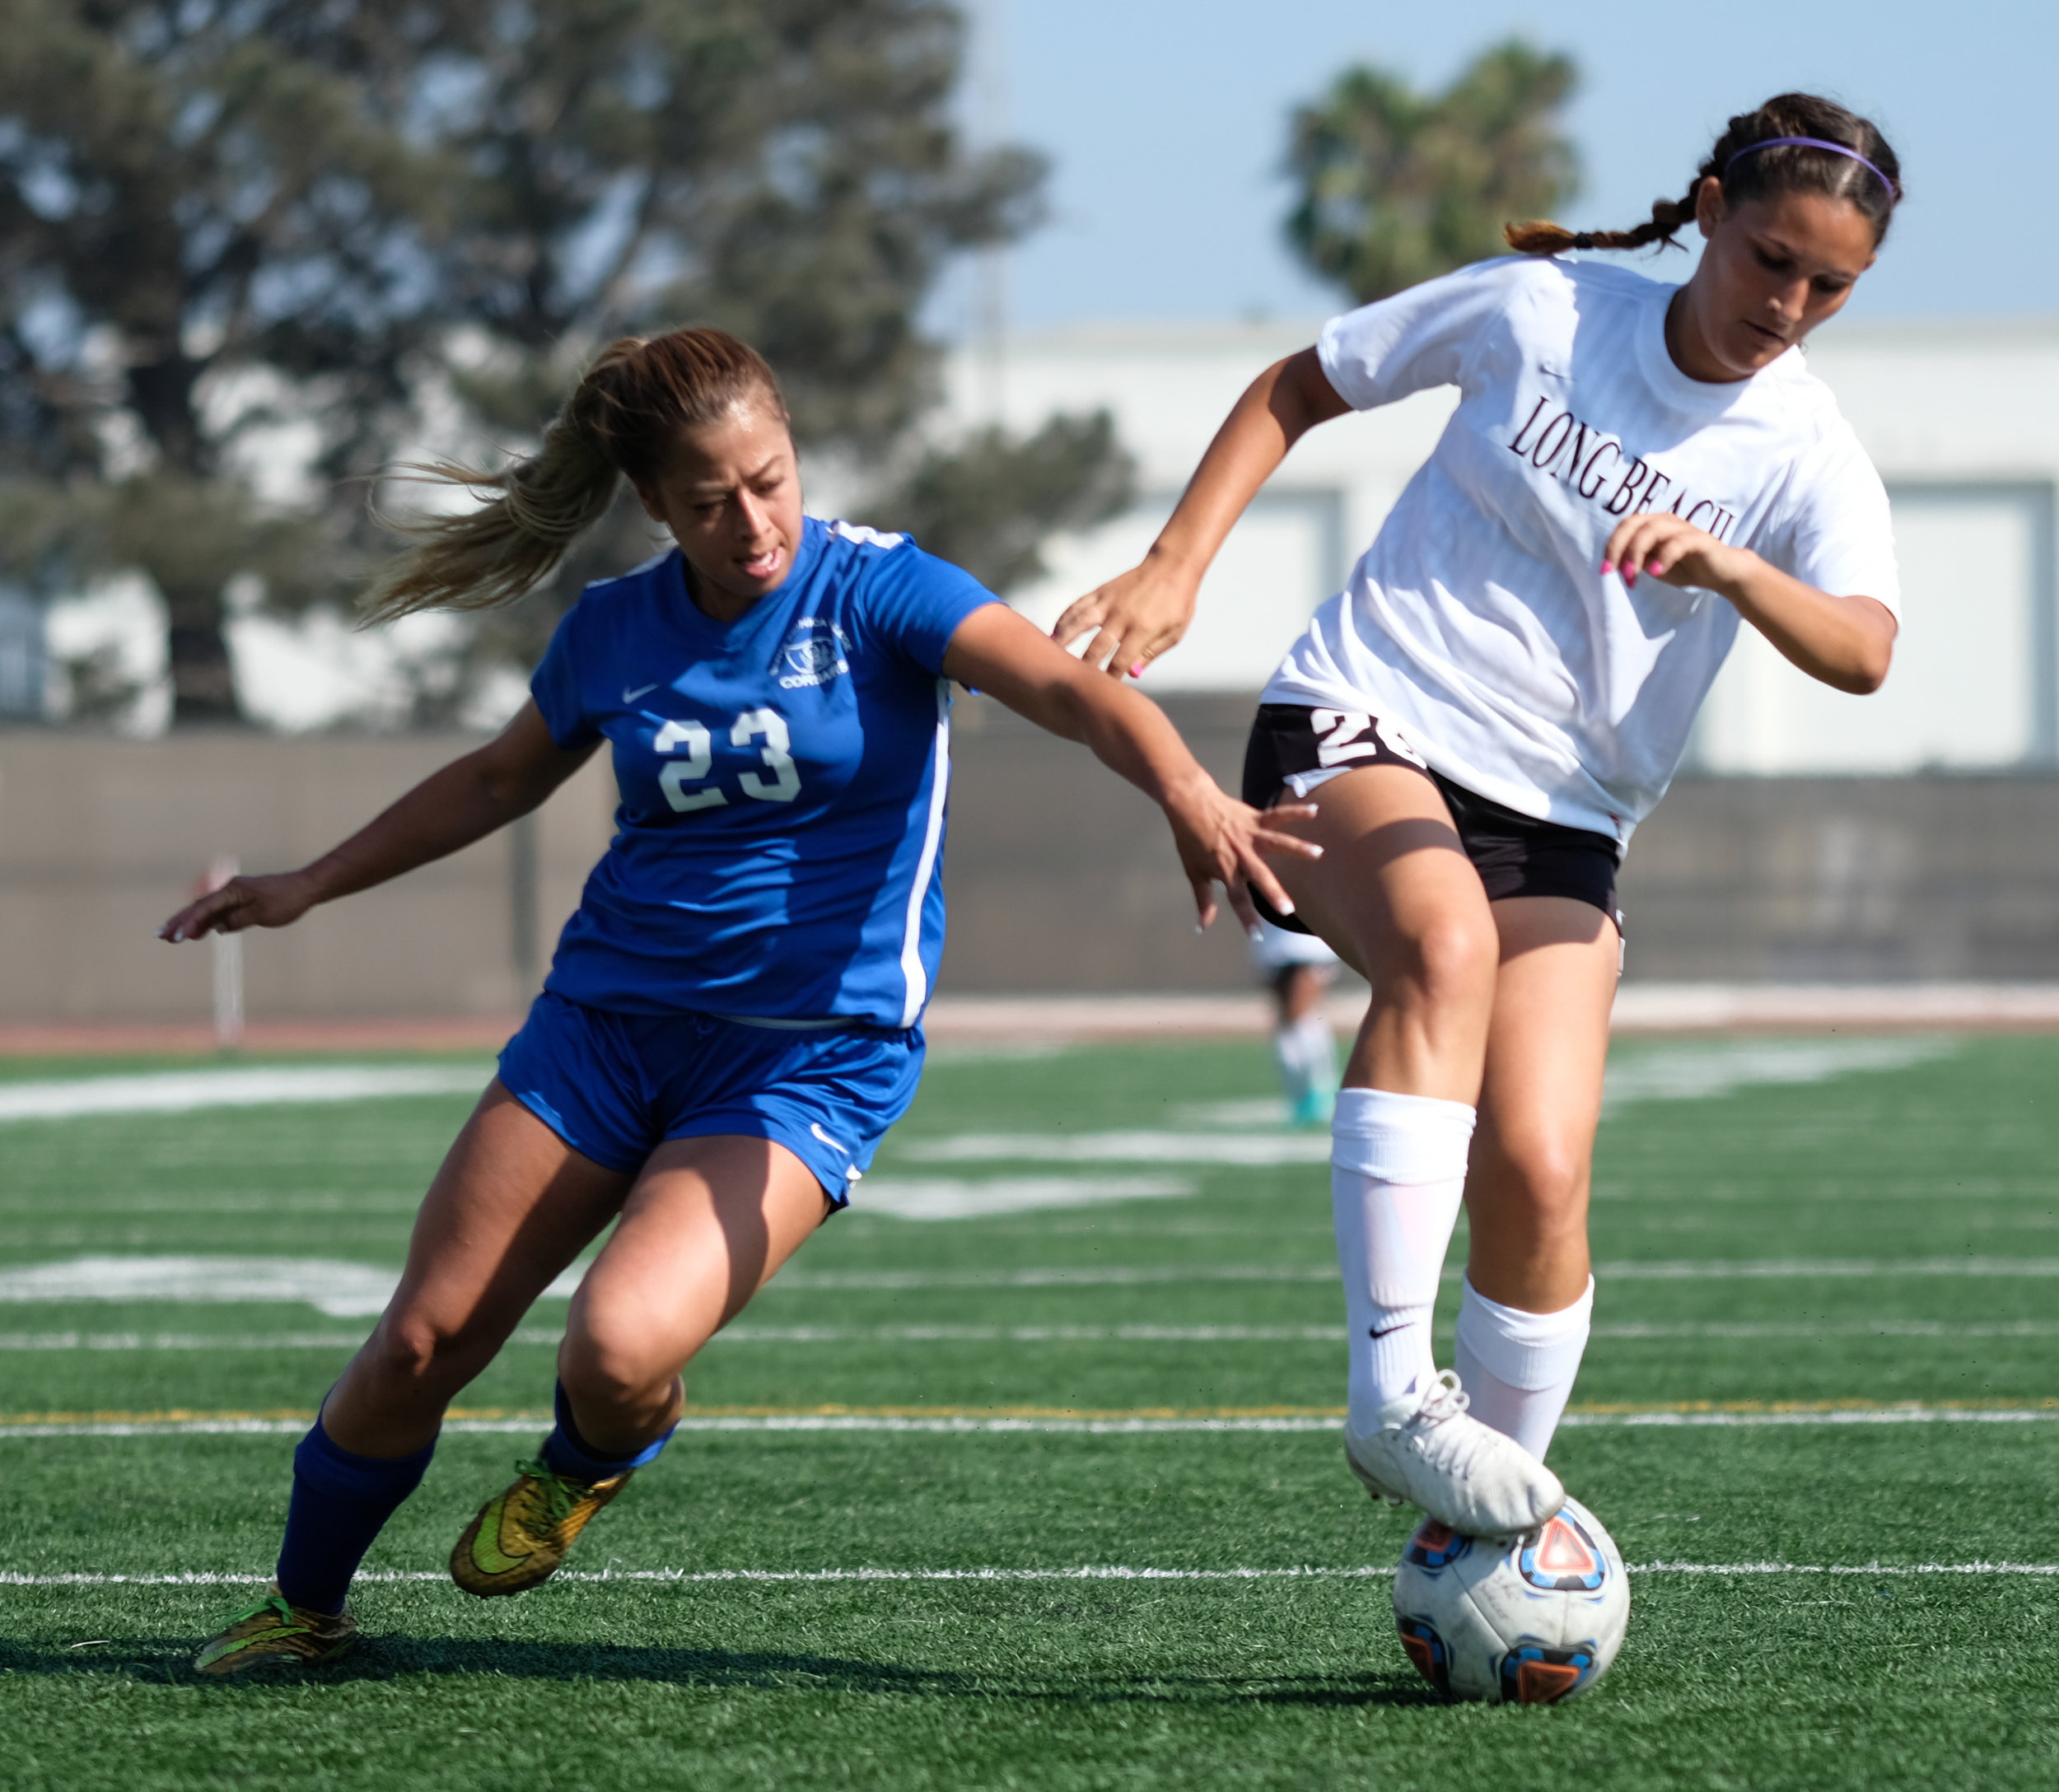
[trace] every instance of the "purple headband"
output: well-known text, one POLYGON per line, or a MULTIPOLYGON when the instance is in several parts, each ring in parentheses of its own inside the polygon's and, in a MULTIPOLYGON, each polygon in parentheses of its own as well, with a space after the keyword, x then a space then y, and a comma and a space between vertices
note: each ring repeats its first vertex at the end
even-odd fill
POLYGON ((1879 179, 1889 194, 1891 203, 1898 201, 1899 193, 1895 183, 1876 166, 1855 149, 1834 141, 1805 136, 1781 136, 1755 142, 1735 151, 1728 161, 1732 163, 1742 156, 1760 150, 1784 146, 1814 147, 1844 156, 1859 163, 1879 179))

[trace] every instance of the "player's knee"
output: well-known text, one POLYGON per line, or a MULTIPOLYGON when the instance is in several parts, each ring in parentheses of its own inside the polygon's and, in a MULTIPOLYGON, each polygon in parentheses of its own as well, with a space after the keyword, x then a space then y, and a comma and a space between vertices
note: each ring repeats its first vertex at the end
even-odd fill
POLYGON ((1432 1007, 1489 996, 1499 957, 1499 943, 1490 919, 1450 915, 1433 920, 1409 940, 1412 982, 1432 1007))
POLYGON ((652 1395, 654 1390, 668 1389, 678 1367, 637 1328, 603 1320, 575 1323, 568 1329, 561 1360, 561 1377, 577 1402, 609 1407, 633 1406, 652 1395))
POLYGON ((1587 1153, 1572 1141, 1546 1131, 1522 1140, 1507 1155, 1507 1180, 1527 1219, 1534 1228, 1548 1231, 1558 1227, 1584 1225, 1589 1169, 1587 1153))
POLYGON ((433 1316, 418 1313, 389 1314, 378 1328, 367 1350, 369 1368, 383 1382, 404 1387, 428 1386, 456 1371, 469 1351, 465 1328, 443 1323, 433 1316))

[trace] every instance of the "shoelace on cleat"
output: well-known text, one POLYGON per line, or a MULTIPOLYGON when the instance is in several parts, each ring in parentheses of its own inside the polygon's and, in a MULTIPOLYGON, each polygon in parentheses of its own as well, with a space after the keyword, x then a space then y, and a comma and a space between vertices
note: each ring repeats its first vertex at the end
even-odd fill
POLYGON ((1447 1369, 1437 1373, 1431 1384, 1431 1388, 1417 1416, 1438 1422, 1464 1413, 1469 1409, 1470 1398, 1464 1390, 1455 1371, 1447 1369))
POLYGON ((307 1627, 298 1624, 294 1609, 281 1594, 272 1594, 237 1616, 229 1628, 232 1628, 263 1615, 268 1612, 274 1612, 282 1619, 301 1629, 307 1627))
POLYGON ((558 1473, 542 1460, 520 1460, 515 1464, 519 1472, 538 1484, 544 1495, 547 1524, 553 1528, 565 1521, 570 1515, 578 1499, 591 1491, 585 1483, 572 1482, 558 1473))
POLYGON ((1454 1370, 1440 1371, 1424 1401, 1405 1428, 1413 1431, 1416 1448, 1426 1460, 1438 1463, 1454 1472, 1465 1473, 1485 1440, 1468 1426, 1445 1430, 1448 1421, 1466 1414, 1470 1402, 1454 1370))

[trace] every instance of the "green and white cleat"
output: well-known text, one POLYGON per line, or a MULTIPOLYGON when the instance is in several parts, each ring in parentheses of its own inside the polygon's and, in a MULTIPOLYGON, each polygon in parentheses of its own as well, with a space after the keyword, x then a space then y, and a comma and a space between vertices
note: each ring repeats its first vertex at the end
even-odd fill
POLYGON ((312 1668, 347 1653, 357 1639, 357 1626, 347 1608, 336 1614, 320 1613, 291 1605, 275 1586, 264 1599, 240 1615, 231 1626, 205 1645, 193 1659, 196 1672, 222 1678, 260 1667, 312 1668))
POLYGON ((451 1577, 460 1589, 482 1598, 519 1594, 542 1583, 554 1573, 585 1527, 627 1485, 632 1469, 590 1485, 559 1474, 541 1460, 518 1462, 519 1479, 485 1504, 462 1534, 449 1558, 451 1577))

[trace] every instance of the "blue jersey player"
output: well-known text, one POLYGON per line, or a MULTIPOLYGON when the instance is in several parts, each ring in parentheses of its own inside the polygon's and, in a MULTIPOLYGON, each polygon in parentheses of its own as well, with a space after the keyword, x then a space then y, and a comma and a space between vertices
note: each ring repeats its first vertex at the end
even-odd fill
POLYGON ((591 1518, 663 1448, 682 1408, 681 1369, 833 1211, 854 1198, 880 1139, 913 1096, 944 928, 941 880, 952 682, 978 687, 1053 731, 1080 740, 1162 805, 1206 925, 1218 881, 1249 922, 1247 880, 1282 910, 1291 905, 1258 852, 1313 853, 1267 823, 1218 790, 1149 701, 1090 672, 960 572, 899 536, 805 517, 785 408, 773 372, 751 349, 717 331, 694 329, 614 344, 595 363, 534 457, 496 475, 443 467, 439 476, 499 495, 475 511, 427 521, 371 594, 375 616, 508 601, 545 576, 627 479, 678 545, 641 568, 589 588, 558 628, 521 711, 498 739, 434 774, 348 842, 299 871, 237 878, 166 923, 168 940, 292 922, 310 908, 455 851, 535 806, 606 742, 622 795, 616 835, 564 931, 544 988, 425 1197, 395 1295, 299 1446, 275 1589, 202 1649, 195 1666, 212 1675, 333 1659, 356 1634, 344 1597, 366 1549, 423 1476, 446 1406, 485 1366, 543 1290, 611 1225, 572 1301, 559 1360, 555 1428, 460 1536, 450 1563, 458 1584, 483 1597, 522 1591, 549 1576, 591 1518))

